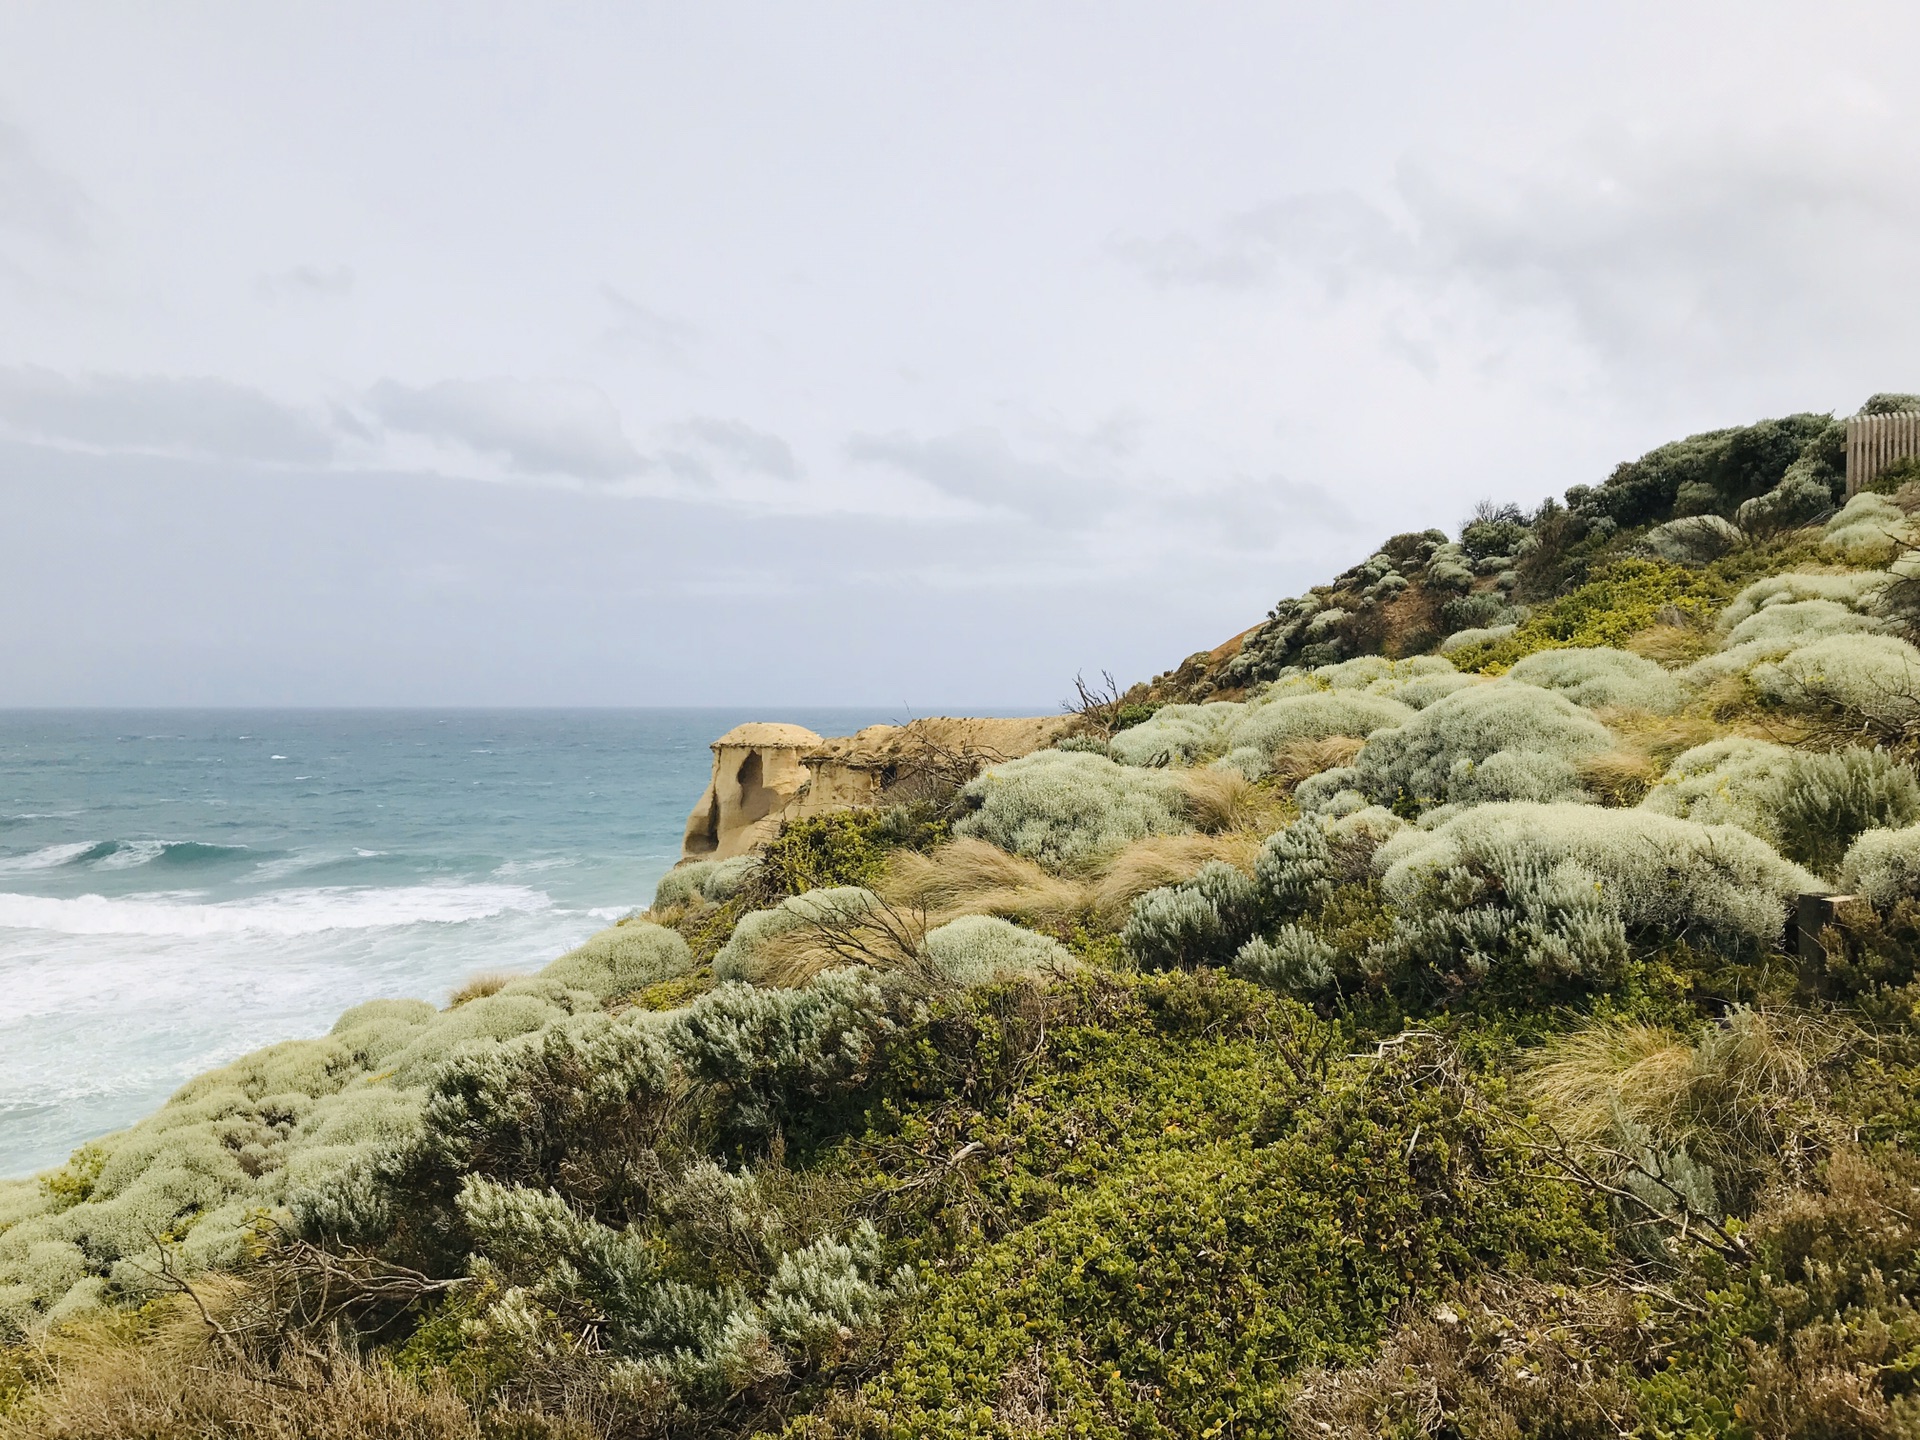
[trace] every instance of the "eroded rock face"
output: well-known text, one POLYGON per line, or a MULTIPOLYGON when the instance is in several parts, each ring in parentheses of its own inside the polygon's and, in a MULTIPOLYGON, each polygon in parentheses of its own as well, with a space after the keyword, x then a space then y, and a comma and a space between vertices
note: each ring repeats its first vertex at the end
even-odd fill
POLYGON ((1013 759, 1049 745, 1065 730, 1070 716, 1003 718, 927 717, 902 726, 875 725, 845 737, 824 738, 801 726, 756 721, 735 727, 713 743, 714 765, 708 788, 689 815, 681 859, 725 859, 751 851, 772 839, 786 820, 913 797, 916 786, 932 782, 951 768, 1013 759))

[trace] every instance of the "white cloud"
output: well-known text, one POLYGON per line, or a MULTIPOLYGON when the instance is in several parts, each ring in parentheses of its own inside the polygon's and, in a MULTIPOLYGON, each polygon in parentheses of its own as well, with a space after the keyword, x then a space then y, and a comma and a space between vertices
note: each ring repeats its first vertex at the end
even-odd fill
POLYGON ((73 181, 48 168, 38 157, 24 132, 9 124, 0 121, 0 228, 64 247, 78 246, 85 240, 91 206, 84 192, 73 181))
POLYGON ((670 427, 670 433, 679 439, 692 442, 714 452, 731 464, 785 481, 800 479, 801 469, 790 445, 781 437, 738 421, 706 417, 694 417, 670 427))
POLYGON ((343 265, 327 267, 303 263, 278 273, 261 276, 256 285, 256 292, 262 299, 273 300, 282 298, 323 300, 342 299, 352 294, 355 284, 355 274, 351 267, 343 265))
POLYGON ((1070 528, 1085 528, 1101 518, 1103 485, 1054 464, 1026 459, 1016 454, 1000 431, 987 427, 976 427, 924 439, 899 432, 883 435, 856 434, 846 442, 845 453, 856 462, 888 466, 919 479, 944 494, 976 505, 1047 517, 1070 528))
POLYGON ((323 463, 332 454, 333 440, 325 428, 300 411, 277 402, 260 391, 215 378, 86 374, 74 378, 38 366, 0 367, 0 423, 18 435, 50 443, 96 450, 213 457, 287 464, 323 463))
POLYGON ((415 388, 387 378, 368 390, 367 402, 374 415, 389 428, 444 443, 499 461, 518 474, 601 482, 635 478, 650 466, 627 438, 618 411, 602 389, 582 382, 536 381, 501 377, 475 380, 446 380, 415 388))

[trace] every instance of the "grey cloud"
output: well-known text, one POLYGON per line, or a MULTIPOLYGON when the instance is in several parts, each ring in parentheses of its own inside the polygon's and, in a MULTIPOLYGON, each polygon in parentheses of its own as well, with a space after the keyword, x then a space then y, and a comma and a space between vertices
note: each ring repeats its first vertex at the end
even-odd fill
POLYGON ((784 480, 798 480, 800 468, 789 444, 781 437, 755 428, 738 421, 706 417, 695 417, 672 427, 676 436, 697 442, 738 465, 784 480))
POLYGON ((1909 269, 1920 199, 1895 178, 1912 172, 1913 148, 1852 146, 1843 133, 1705 135, 1682 144, 1609 130, 1525 170, 1491 171, 1431 162, 1403 162, 1396 175, 1391 207, 1343 191, 1300 194, 1230 218, 1204 238, 1185 233, 1115 242, 1112 251, 1157 285, 1248 291, 1302 279, 1337 301, 1359 292, 1386 301, 1384 345, 1430 375, 1437 361, 1426 327, 1457 340, 1476 325, 1496 336, 1516 313, 1533 312, 1560 320, 1629 382, 1675 367, 1748 363, 1760 352, 1819 371, 1820 362, 1854 357, 1856 342, 1920 325, 1920 295, 1887 281, 1909 269))
POLYGON ((561 475, 594 482, 636 477, 650 465, 626 438, 618 411, 600 388, 580 382, 529 381, 501 377, 476 380, 448 380, 417 388, 388 379, 375 384, 366 397, 372 412, 391 429, 452 443, 498 458, 516 472, 532 475, 561 475))
POLYGON ((1114 254, 1138 267, 1154 283, 1165 286, 1191 285, 1243 291, 1269 282, 1284 263, 1312 269, 1330 288, 1342 289, 1355 277, 1383 271, 1402 272, 1416 262, 1417 246, 1381 210, 1351 192, 1313 192, 1290 197, 1228 219, 1205 241, 1183 231, 1159 239, 1123 238, 1112 243, 1114 254))
POLYGON ((37 157, 26 135, 16 127, 0 121, 0 227, 67 247, 76 247, 85 241, 92 206, 84 192, 75 183, 45 166, 37 157))
POLYGON ((253 389, 210 377, 131 376, 90 374, 72 378, 38 366, 0 367, 0 422, 19 433, 42 441, 109 451, 136 451, 282 463, 309 463, 327 460, 334 446, 327 430, 306 416, 253 389))
POLYGON ((1231 549, 1245 551, 1262 550, 1299 531, 1353 532, 1364 528, 1350 510, 1319 485, 1277 477, 1261 480, 1246 480, 1203 497, 1197 502, 1220 542, 1231 549))
POLYGON ((686 363, 699 332, 691 324, 651 309, 631 299, 610 285, 602 283, 600 294, 613 313, 613 322, 601 333, 598 343, 601 348, 618 354, 637 355, 678 366, 686 363))
POLYGON ((951 496, 977 504, 1000 507, 1071 524, 1076 521, 1090 522, 1098 517, 1101 488, 1095 482, 1054 465, 1027 460, 1017 456, 997 429, 979 427, 925 439, 899 433, 853 436, 845 446, 847 456, 854 461, 887 465, 916 477, 951 496))
POLYGON ((340 299, 352 294, 355 283, 354 271, 348 266, 321 267, 309 264, 302 264, 276 274, 262 276, 256 284, 256 292, 264 299, 292 298, 299 299, 340 299))

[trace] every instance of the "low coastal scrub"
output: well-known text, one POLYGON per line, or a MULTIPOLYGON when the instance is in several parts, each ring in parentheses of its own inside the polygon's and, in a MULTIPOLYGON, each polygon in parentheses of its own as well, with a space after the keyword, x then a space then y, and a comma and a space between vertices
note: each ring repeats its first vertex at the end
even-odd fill
POLYGON ((1533 509, 1483 504, 1459 531, 1406 533, 1229 644, 1133 690, 1092 693, 1057 746, 915 788, 911 802, 793 820, 755 854, 677 866, 638 913, 530 975, 475 976, 444 1004, 383 999, 348 1010, 327 1036, 275 1045, 188 1082, 155 1114, 32 1180, 0 1184, 0 1435, 625 1440, 647 1437, 1618 1436, 1811 1440, 1920 1434, 1920 1168, 1920 682, 1905 478, 1841 506, 1844 425, 1802 414, 1687 438, 1533 509))

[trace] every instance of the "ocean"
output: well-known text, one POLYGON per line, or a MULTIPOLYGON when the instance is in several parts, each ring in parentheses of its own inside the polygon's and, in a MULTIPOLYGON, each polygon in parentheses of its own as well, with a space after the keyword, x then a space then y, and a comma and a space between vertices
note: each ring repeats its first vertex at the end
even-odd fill
POLYGON ((81 1142, 138 1120, 189 1077, 272 1041, 323 1034, 342 1010, 367 998, 411 996, 438 1001, 478 971, 531 971, 648 899, 677 856, 684 821, 710 773, 709 742, 741 720, 781 718, 830 735, 905 716, 874 710, 657 710, 617 711, 0 711, 0 1176, 21 1176, 60 1162, 81 1142))

